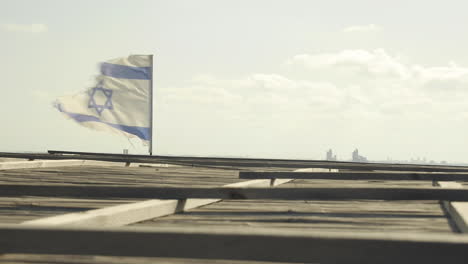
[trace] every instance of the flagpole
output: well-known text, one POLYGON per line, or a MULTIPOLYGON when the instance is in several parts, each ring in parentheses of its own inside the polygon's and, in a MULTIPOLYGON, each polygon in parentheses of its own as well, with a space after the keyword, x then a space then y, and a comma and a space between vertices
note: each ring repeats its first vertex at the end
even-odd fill
POLYGON ((150 63, 151 67, 150 72, 150 79, 149 102, 150 115, 149 116, 150 121, 149 146, 149 154, 152 155, 153 149, 153 55, 150 55, 150 63))

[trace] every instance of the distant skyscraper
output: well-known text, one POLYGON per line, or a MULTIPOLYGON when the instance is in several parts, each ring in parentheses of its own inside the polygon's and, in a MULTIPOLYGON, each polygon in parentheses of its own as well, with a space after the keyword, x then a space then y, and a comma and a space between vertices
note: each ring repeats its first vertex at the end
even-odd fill
POLYGON ((326 160, 331 161, 336 161, 337 159, 336 155, 333 155, 333 153, 332 149, 329 149, 326 154, 326 160))
POLYGON ((363 156, 360 156, 358 150, 359 149, 355 149, 352 153, 352 161, 355 162, 368 162, 367 158, 363 156))

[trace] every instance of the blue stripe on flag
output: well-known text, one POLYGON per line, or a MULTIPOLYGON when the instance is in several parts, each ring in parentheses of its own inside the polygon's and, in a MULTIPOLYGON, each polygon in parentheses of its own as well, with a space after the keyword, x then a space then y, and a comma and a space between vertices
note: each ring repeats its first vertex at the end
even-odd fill
POLYGON ((105 122, 94 116, 80 114, 67 112, 62 109, 60 105, 59 105, 57 106, 56 106, 59 111, 66 114, 73 119, 78 122, 97 122, 105 124, 128 133, 136 136, 144 140, 150 140, 150 129, 149 127, 145 127, 129 126, 109 123, 105 122))
POLYGON ((107 76, 113 77, 116 78, 131 79, 135 79, 150 80, 151 76, 150 71, 151 71, 151 67, 136 67, 114 64, 113 64, 105 62, 101 64, 101 74, 107 76))

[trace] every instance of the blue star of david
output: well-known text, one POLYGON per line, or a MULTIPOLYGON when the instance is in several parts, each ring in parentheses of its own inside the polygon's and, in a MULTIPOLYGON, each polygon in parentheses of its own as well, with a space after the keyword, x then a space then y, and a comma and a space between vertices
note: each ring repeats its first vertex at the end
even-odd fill
POLYGON ((94 108, 99 115, 106 109, 111 110, 113 109, 112 98, 112 96, 113 90, 104 88, 103 83, 103 81, 100 81, 96 87, 92 88, 89 92, 89 96, 90 96, 88 104, 88 108, 94 108), (96 103, 95 97, 97 93, 102 93, 106 98, 105 104, 101 105, 96 103))

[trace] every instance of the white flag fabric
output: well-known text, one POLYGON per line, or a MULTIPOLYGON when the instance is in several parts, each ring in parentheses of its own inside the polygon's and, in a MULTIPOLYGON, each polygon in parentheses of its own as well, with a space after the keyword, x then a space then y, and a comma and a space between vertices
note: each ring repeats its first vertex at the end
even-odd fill
POLYGON ((61 112, 81 125, 94 129, 120 133, 128 137, 137 137, 145 141, 151 140, 151 112, 150 105, 152 69, 152 60, 151 55, 131 55, 127 57, 110 60, 100 64, 101 75, 97 77, 95 86, 75 95, 61 97, 54 102, 54 106, 61 112))

